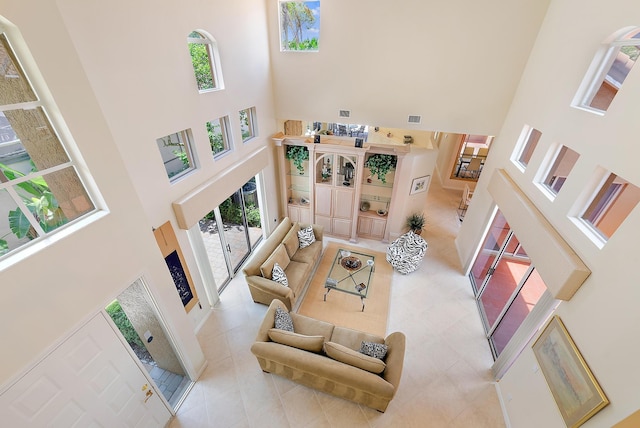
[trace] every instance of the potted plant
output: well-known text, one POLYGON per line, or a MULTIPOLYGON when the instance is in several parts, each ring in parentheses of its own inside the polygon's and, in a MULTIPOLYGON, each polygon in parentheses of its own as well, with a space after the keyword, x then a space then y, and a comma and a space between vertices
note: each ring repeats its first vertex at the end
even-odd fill
POLYGON ((376 175, 383 183, 386 183, 386 175, 390 170, 396 166, 397 162, 397 158, 395 155, 381 154, 372 154, 366 161, 364 166, 368 168, 372 175, 376 175))
POLYGON ((412 231, 418 235, 420 235, 425 224, 425 218, 423 213, 415 213, 406 218, 406 226, 412 231))
POLYGON ((300 174, 304 173, 303 161, 309 159, 309 152, 306 146, 301 146, 291 145, 287 147, 285 155, 287 159, 292 160, 294 164, 298 170, 300 174))

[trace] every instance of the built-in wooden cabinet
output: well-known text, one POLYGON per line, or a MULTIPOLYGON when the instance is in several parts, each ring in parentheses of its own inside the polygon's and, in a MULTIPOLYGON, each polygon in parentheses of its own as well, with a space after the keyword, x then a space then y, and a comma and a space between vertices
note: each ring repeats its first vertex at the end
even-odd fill
POLYGON ((370 174, 364 166, 366 158, 374 153, 386 153, 395 155, 396 149, 366 147, 358 147, 344 140, 324 140, 320 143, 314 143, 312 138, 290 137, 281 134, 273 137, 278 149, 278 159, 281 175, 285 211, 292 221, 298 221, 302 223, 316 223, 322 225, 326 234, 355 241, 360 237, 381 240, 388 239, 387 223, 393 214, 392 204, 395 182, 395 170, 391 170, 385 177, 385 182, 370 174), (286 159, 286 149, 291 145, 307 147, 310 159, 304 161, 302 171, 297 170, 292 160, 286 159))

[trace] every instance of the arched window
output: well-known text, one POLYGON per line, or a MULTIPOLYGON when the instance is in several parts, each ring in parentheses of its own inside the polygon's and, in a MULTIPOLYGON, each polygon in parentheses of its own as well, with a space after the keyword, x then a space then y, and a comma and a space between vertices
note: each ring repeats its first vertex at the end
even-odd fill
POLYGON ((47 97, 41 97, 39 93, 45 90, 33 70, 25 69, 21 60, 26 58, 28 53, 15 47, 12 43, 17 41, 19 37, 12 28, 4 28, 0 22, 0 259, 17 249, 62 230, 64 226, 98 211, 82 179, 78 159, 73 156, 74 151, 68 149, 68 143, 60 131, 65 125, 58 119, 52 122, 51 117, 60 115, 50 113, 57 108, 47 97))
POLYGON ((200 93, 224 88, 217 46, 215 39, 202 31, 198 30, 190 33, 187 39, 190 54, 197 84, 198 89, 200 93))
POLYGON ((612 41, 608 42, 606 47, 597 55, 592 64, 590 71, 586 77, 574 101, 574 105, 600 114, 606 112, 640 54, 640 27, 630 27, 622 30, 612 37, 612 41))

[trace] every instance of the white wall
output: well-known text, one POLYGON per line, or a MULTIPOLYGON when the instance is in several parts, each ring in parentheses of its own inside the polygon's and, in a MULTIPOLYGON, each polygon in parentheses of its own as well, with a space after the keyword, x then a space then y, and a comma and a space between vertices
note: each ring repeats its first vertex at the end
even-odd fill
MULTIPOLYGON (((609 399, 612 403, 587 422, 584 427, 611 426, 638 408, 636 388, 640 381, 637 356, 640 351, 640 313, 637 308, 640 297, 640 288, 636 285, 637 246, 640 236, 640 210, 637 206, 601 250, 568 218, 575 214, 599 167, 605 168, 640 187, 640 169, 636 166, 640 148, 636 143, 640 125, 636 117, 640 87, 640 69, 633 69, 605 116, 601 117, 569 106, 596 52, 608 36, 625 26, 640 25, 640 4, 634 1, 620 0, 604 3, 594 0, 553 0, 505 123, 491 147, 491 155, 480 179, 457 241, 464 265, 469 263, 492 205, 486 186, 495 167, 504 168, 593 272, 570 301, 561 303, 556 312, 560 316, 609 399), (552 203, 532 182, 536 173, 543 164, 549 150, 557 143, 566 144, 581 155, 561 191, 552 203), (527 169, 523 174, 508 159, 525 123, 542 131, 542 137, 527 169)), ((541 372, 533 372, 537 362, 528 345, 499 383, 512 426, 520 428, 533 427, 560 427, 564 425, 541 372)))
POLYGON ((414 0, 391 3, 380 0, 322 0, 321 6, 319 53, 279 52, 277 0, 267 0, 271 32, 269 40, 277 99, 276 110, 278 118, 341 122, 337 116, 340 109, 352 110, 349 122, 389 127, 493 135, 499 131, 549 1, 525 0, 521 1, 495 0, 480 2, 458 1, 441 2, 414 0), (408 115, 422 115, 421 125, 407 124, 408 115))
MULTIPOLYGON (((0 322, 21 328, 3 329, 2 342, 11 344, 11 351, 4 353, 0 376, 0 385, 26 367, 56 341, 109 302, 136 279, 143 274, 185 356, 192 375, 204 365, 204 358, 194 334, 194 326, 210 308, 186 316, 151 229, 172 220, 202 301, 206 299, 185 231, 178 230, 170 203, 269 143, 268 137, 275 132, 275 124, 267 42, 267 22, 264 2, 257 0, 194 2, 113 1, 109 2, 69 0, 50 2, 27 0, 17 2, 0 0, 0 13, 20 29, 43 77, 37 81, 47 84, 109 210, 108 215, 23 260, 0 271, 4 295, 0 302, 0 322), (195 28, 209 31, 218 41, 226 87, 224 91, 198 95, 185 37, 195 28), (188 127, 193 131, 200 170, 170 186, 155 139, 188 127), (214 163, 205 130, 205 121, 229 114, 236 144, 234 153, 214 163), (258 137, 243 145, 240 136, 238 111, 255 105, 258 117, 258 137)), ((266 200, 268 219, 279 217, 275 195, 266 200)), ((264 186, 275 189, 275 174, 271 168, 264 171, 264 186)), ((237 189, 219 189, 230 193, 237 189)))

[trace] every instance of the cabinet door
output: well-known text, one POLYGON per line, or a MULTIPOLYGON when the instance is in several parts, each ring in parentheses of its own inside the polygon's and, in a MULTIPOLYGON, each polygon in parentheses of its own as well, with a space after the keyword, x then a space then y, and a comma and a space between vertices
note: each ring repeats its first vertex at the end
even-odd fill
POLYGON ((384 236, 385 228, 386 224, 386 220, 372 219, 372 224, 371 231, 370 233, 372 237, 378 239, 382 239, 384 236))
POLYGON ((358 235, 370 235, 371 233, 373 220, 371 218, 367 217, 359 217, 358 220, 358 226, 357 231, 358 235))
POLYGON ((315 223, 324 227, 324 232, 330 235, 333 231, 332 223, 332 219, 330 217, 317 215, 315 217, 315 223))
POLYGON ((332 234, 336 236, 350 237, 351 233, 351 227, 352 223, 351 220, 334 218, 332 220, 332 234))
POLYGON ((351 219, 353 214, 354 192, 350 189, 342 189, 338 188, 334 190, 334 197, 333 216, 337 218, 346 219, 351 219))
POLYGON ((306 208, 299 208, 299 217, 298 222, 304 224, 309 224, 311 223, 311 219, 310 210, 306 208))
POLYGON ((287 208, 288 214, 289 219, 293 222, 299 222, 300 220, 300 208, 298 207, 289 205, 287 208))
POLYGON ((315 193, 315 212, 317 215, 331 217, 332 213, 332 188, 327 186, 316 186, 315 193))

